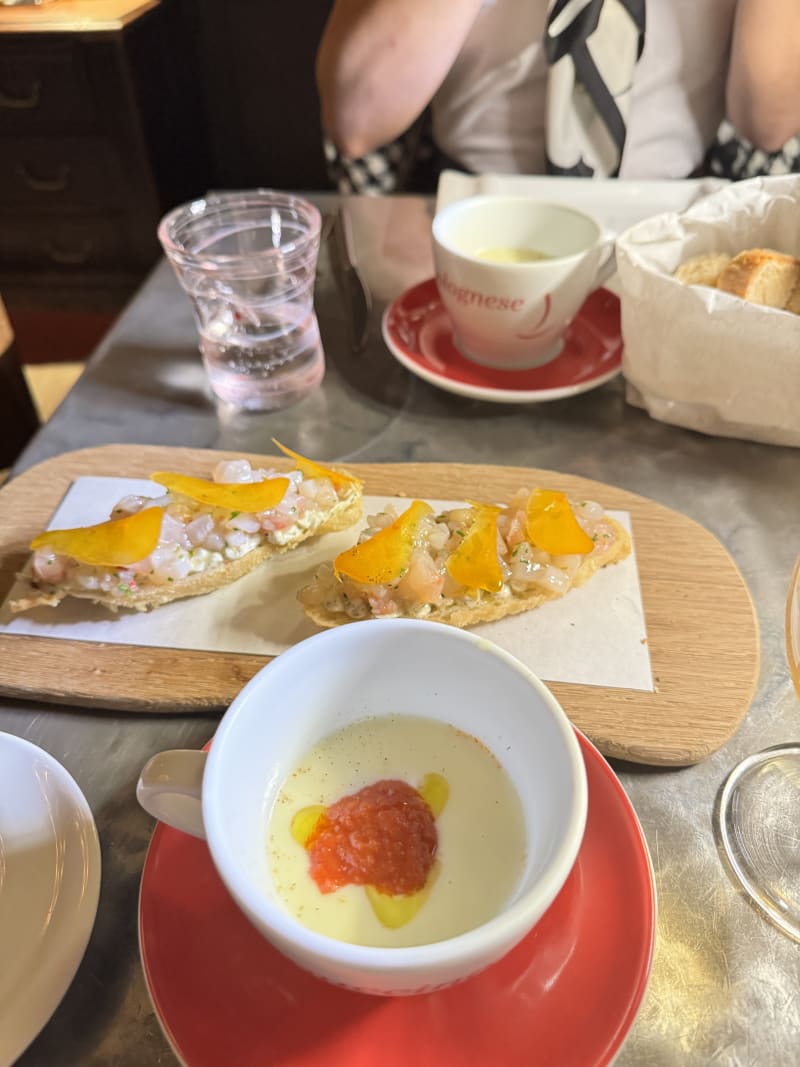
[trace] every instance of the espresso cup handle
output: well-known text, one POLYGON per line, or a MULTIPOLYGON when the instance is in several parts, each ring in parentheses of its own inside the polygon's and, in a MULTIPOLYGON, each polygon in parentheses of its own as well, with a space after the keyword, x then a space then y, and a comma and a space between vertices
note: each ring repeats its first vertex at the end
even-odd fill
POLYGON ((606 234, 601 241, 603 248, 604 257, 598 268, 594 284, 597 289, 606 283, 617 270, 617 266, 615 250, 616 234, 606 234))
POLYGON ((205 838, 202 814, 201 792, 206 756, 204 751, 178 749, 161 752, 151 758, 143 768, 136 787, 137 801, 150 815, 172 827, 199 838, 205 838))

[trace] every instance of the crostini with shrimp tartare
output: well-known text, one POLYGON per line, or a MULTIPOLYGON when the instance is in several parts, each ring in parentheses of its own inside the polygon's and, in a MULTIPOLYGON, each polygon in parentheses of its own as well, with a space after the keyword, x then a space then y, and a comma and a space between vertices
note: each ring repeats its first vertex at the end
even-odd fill
POLYGON ((586 582, 599 569, 626 558, 632 548, 627 531, 595 501, 570 501, 563 493, 546 489, 521 490, 505 505, 472 503, 438 513, 424 500, 415 500, 399 514, 393 507, 369 517, 357 544, 319 567, 312 581, 298 593, 306 615, 323 628, 363 619, 385 617, 422 617, 462 627, 528 611, 586 582))
POLYGON ((276 443, 297 465, 287 473, 252 465, 246 458, 224 459, 215 466, 211 481, 175 472, 155 472, 150 479, 164 490, 158 497, 132 495, 118 501, 107 521, 93 526, 44 531, 29 543, 32 553, 20 577, 25 589, 10 602, 11 611, 20 612, 44 605, 56 606, 66 597, 87 599, 117 611, 121 609, 149 610, 177 599, 208 593, 245 575, 264 562, 321 533, 348 528, 360 519, 362 511, 362 482, 344 471, 321 466, 276 443))

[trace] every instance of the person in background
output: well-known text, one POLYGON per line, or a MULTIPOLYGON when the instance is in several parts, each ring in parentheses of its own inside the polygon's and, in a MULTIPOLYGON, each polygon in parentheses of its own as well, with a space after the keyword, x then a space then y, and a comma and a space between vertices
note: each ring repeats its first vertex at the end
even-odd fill
POLYGON ((439 163, 474 172, 543 173, 640 179, 688 177, 706 170, 708 152, 726 116, 758 147, 771 148, 784 133, 797 131, 799 65, 794 54, 800 9, 795 0, 602 0, 335 0, 317 53, 317 76, 323 127, 340 161, 368 159, 391 144, 396 156, 417 146, 412 133, 427 119, 439 163))

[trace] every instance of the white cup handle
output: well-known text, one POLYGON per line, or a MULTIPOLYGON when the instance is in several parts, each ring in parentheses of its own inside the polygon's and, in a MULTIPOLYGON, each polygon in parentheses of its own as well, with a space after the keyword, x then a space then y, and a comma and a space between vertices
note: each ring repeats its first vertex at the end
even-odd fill
POLYGON ((175 828, 198 838, 205 838, 202 815, 201 792, 207 753, 203 751, 178 749, 161 752, 151 758, 141 772, 136 789, 137 800, 144 809, 155 818, 175 828))
POLYGON ((594 285, 597 288, 601 287, 617 270, 617 266, 615 250, 616 234, 606 232, 600 240, 602 261, 598 267, 594 285))

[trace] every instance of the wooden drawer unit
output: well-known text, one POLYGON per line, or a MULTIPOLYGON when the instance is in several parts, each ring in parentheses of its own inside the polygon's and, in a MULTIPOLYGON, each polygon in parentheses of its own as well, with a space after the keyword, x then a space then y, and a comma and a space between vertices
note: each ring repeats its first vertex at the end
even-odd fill
POLYGON ((119 153, 111 141, 98 137, 40 137, 12 137, 0 140, 4 150, 0 159, 0 213, 27 211, 34 213, 44 212, 95 211, 99 208, 119 208, 125 205, 127 179, 119 153))
POLYGON ((6 38, 0 39, 0 134, 90 128, 96 121, 94 113, 94 98, 82 51, 76 41, 41 41, 35 38, 30 42, 6 38))
MULTIPOLYGON (((42 7, 48 32, 3 32, 3 8, 0 12, 0 290, 50 291, 61 279, 71 293, 82 276, 90 287, 119 288, 120 279, 140 279, 159 256, 156 227, 162 214, 177 203, 203 193, 210 185, 205 144, 205 118, 192 51, 191 19, 183 9, 184 0, 160 0, 144 10, 131 7, 130 17, 116 25, 103 22, 94 30, 90 19, 98 4, 84 3, 85 16, 58 30, 58 11, 81 6, 78 0, 42 7)), ((107 10, 110 1, 119 7, 123 0, 101 0, 107 10)), ((26 25, 31 26, 37 14, 28 12, 26 25)))
POLYGON ((65 278, 74 276, 76 272, 101 270, 113 272, 122 268, 139 267, 144 271, 151 265, 159 250, 155 234, 138 226, 127 215, 103 215, 48 218, 27 218, 23 220, 0 220, 0 271, 63 271, 65 278))

